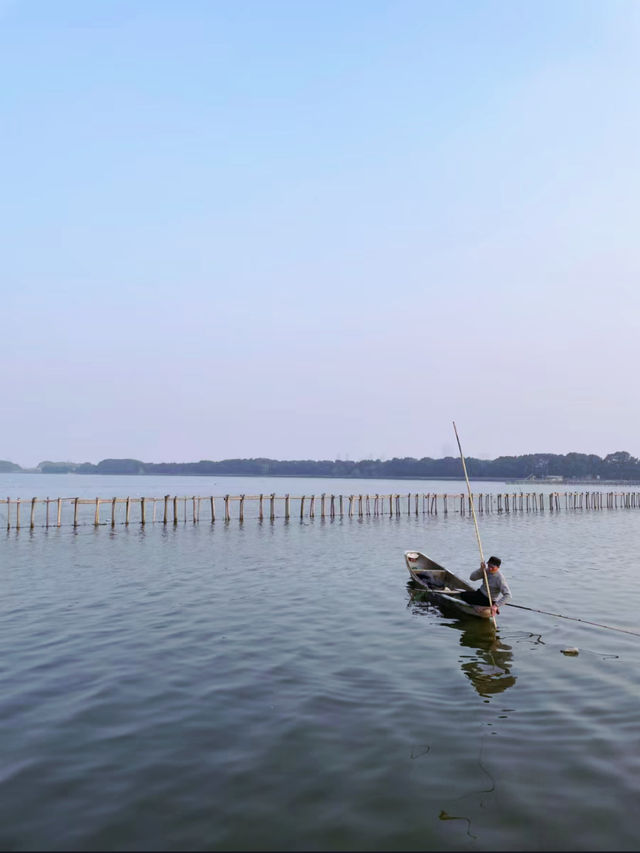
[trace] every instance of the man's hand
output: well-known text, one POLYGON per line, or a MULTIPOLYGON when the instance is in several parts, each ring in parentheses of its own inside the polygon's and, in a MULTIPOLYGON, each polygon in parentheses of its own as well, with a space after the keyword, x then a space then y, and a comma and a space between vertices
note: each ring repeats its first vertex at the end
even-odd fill
POLYGON ((499 609, 497 605, 493 604, 492 607, 492 615, 499 614, 499 609))
POLYGON ((486 564, 483 560, 481 563, 481 569, 486 570, 486 564))

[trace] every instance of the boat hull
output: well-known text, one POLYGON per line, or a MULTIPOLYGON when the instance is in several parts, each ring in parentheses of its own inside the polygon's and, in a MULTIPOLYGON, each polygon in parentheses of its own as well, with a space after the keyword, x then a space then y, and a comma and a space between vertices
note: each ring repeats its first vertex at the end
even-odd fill
POLYGON ((461 593, 475 590, 472 586, 420 552, 414 551, 406 551, 404 555, 407 567, 414 582, 425 591, 434 602, 451 607, 466 615, 482 619, 491 619, 491 614, 489 608, 478 609, 460 598, 461 593))

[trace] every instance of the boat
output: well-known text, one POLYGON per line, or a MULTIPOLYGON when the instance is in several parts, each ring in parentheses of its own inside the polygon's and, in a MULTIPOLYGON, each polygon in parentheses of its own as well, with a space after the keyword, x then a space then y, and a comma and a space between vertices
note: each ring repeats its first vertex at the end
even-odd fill
POLYGON ((435 562, 425 555, 416 551, 405 551, 404 555, 409 572, 414 582, 425 590, 436 603, 451 606, 467 615, 483 619, 491 619, 489 607, 480 610, 463 600, 460 596, 464 591, 474 591, 474 587, 435 562))

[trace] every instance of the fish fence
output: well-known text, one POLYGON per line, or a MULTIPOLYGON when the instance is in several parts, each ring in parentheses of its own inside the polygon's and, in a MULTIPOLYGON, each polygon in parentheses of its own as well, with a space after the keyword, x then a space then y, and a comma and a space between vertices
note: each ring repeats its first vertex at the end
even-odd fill
POLYGON ((335 495, 326 493, 300 496, 268 494, 255 495, 134 497, 92 498, 67 497, 63 498, 0 499, 0 525, 3 517, 7 530, 89 525, 100 526, 194 523, 243 522, 250 519, 265 521, 358 518, 381 516, 457 515, 463 517, 471 513, 473 507, 477 514, 494 513, 512 514, 591 510, 595 511, 640 508, 640 492, 583 491, 585 492, 517 493, 438 494, 432 493, 335 495))

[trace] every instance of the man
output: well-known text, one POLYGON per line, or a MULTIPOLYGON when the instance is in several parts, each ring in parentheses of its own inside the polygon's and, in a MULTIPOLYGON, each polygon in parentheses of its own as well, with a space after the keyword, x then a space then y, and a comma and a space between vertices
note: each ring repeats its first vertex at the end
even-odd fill
POLYGON ((470 576, 471 580, 483 580, 482 586, 476 590, 461 594, 460 598, 474 606, 478 613, 484 614, 489 610, 489 598, 484 580, 484 574, 486 573, 491 600, 491 611, 485 614, 494 616, 499 610, 499 606, 508 602, 512 597, 509 587, 500 570, 501 559, 491 555, 486 564, 482 562, 479 569, 474 570, 470 576))

